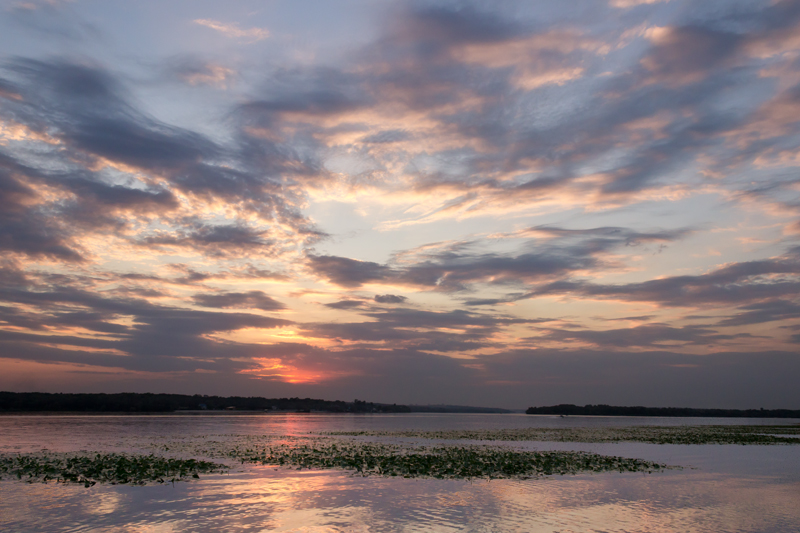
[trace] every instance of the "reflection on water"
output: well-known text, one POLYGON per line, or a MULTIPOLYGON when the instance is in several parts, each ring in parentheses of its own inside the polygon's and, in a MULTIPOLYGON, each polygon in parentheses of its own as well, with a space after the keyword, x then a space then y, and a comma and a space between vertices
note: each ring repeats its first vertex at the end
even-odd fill
MULTIPOLYGON (((787 532, 800 530, 800 448, 789 446, 663 446, 635 443, 608 444, 520 443, 528 449, 579 449, 695 467, 654 474, 597 474, 518 481, 512 480, 475 481, 360 477, 333 471, 303 471, 255 467, 225 475, 203 476, 202 480, 172 485, 140 487, 100 485, 87 489, 79 485, 31 484, 6 481, 0 484, 0 531, 281 531, 285 532, 350 531, 378 532, 389 531, 576 531, 787 532)), ((346 429, 428 429, 434 420, 439 429, 525 427, 513 424, 561 424, 562 420, 517 417, 438 415, 434 417, 248 417, 84 417, 0 417, 0 450, 130 448, 136 439, 208 435, 281 433, 288 428, 297 433, 346 429)), ((576 417, 567 423, 587 425, 610 422, 576 417)))
POLYGON ((244 473, 210 476, 199 482, 147 487, 97 486, 90 489, 74 486, 4 483, 0 485, 0 528, 6 531, 332 531, 522 531, 732 531, 773 532, 796 531, 800 521, 798 505, 800 485, 733 480, 726 476, 683 471, 648 476, 615 474, 521 481, 497 480, 466 481, 363 478, 335 472, 289 472, 258 468, 244 473))
POLYGON ((417 430, 424 431, 490 429, 513 429, 533 427, 551 428, 660 425, 759 424, 798 423, 795 420, 715 418, 597 417, 558 417, 517 414, 463 414, 305 415, 300 414, 220 415, 145 415, 35 416, 0 416, 0 452, 23 450, 34 451, 43 447, 56 451, 96 450, 100 445, 109 450, 120 450, 131 444, 131 439, 159 438, 169 435, 178 437, 186 436, 232 434, 241 435, 289 435, 302 436, 312 432, 337 431, 385 430, 390 431, 417 430))

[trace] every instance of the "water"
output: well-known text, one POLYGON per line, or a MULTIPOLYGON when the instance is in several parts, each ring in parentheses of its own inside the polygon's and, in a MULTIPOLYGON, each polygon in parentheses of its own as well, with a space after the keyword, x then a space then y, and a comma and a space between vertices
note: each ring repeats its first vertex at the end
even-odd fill
MULTIPOLYGON (((784 446, 607 444, 515 442, 515 448, 579 450, 646 459, 686 467, 659 473, 606 473, 524 480, 449 480, 360 477, 337 471, 298 471, 248 465, 229 474, 204 475, 199 481, 147 486, 32 484, 9 481, 0 482, 0 531, 155 531, 236 531, 329 532, 466 531, 653 532, 670 531, 693 532, 800 532, 800 447, 784 446)), ((135 451, 152 442, 236 435, 305 435, 311 432, 353 430, 397 430, 488 429, 622 425, 773 424, 797 421, 716 419, 549 417, 520 415, 414 414, 388 415, 26 416, 0 416, 0 453, 40 451, 135 451)))

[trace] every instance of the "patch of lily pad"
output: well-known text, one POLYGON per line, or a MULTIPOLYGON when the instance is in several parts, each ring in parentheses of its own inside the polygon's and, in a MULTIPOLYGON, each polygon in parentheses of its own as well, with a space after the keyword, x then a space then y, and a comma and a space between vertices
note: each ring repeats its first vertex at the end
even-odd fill
MULTIPOLYGON (((520 450, 505 446, 466 444, 421 445, 416 443, 380 442, 327 436, 205 435, 143 443, 137 448, 145 453, 55 453, 44 451, 34 454, 0 454, 0 479, 14 479, 31 482, 81 483, 88 487, 97 483, 126 484, 162 483, 197 479, 201 474, 231 471, 235 464, 248 465, 252 464, 297 469, 334 469, 352 472, 356 475, 413 478, 461 479, 536 478, 544 476, 608 472, 658 472, 673 467, 645 460, 574 451, 540 451, 520 450), (184 459, 175 457, 194 457, 198 459, 184 459)), ((441 432, 425 438, 443 438, 441 432)), ((475 434, 462 434, 463 438, 476 438, 475 434)), ((418 431, 413 436, 422 436, 418 431)))
POLYGON ((0 455, 0 479, 13 479, 36 482, 80 483, 87 487, 100 483, 140 485, 150 483, 165 483, 199 478, 200 474, 225 471, 228 467, 221 464, 201 460, 168 458, 152 455, 133 455, 112 453, 86 455, 64 454, 44 454, 26 454, 0 455))
POLYGON ((716 426, 645 426, 589 428, 584 427, 566 428, 532 428, 485 430, 406 431, 349 431, 329 432, 324 434, 339 436, 400 437, 423 439, 451 440, 500 441, 577 442, 594 443, 638 442, 656 444, 724 444, 757 445, 800 444, 800 426, 779 425, 769 426, 737 425, 718 425, 716 426))
POLYGON ((341 469, 365 476, 373 475, 410 478, 466 479, 529 478, 557 475, 604 472, 656 472, 671 468, 666 465, 638 459, 599 455, 591 453, 567 451, 521 451, 508 448, 484 446, 454 446, 412 447, 404 445, 360 442, 319 442, 297 445, 285 444, 257 449, 244 450, 235 456, 243 462, 303 469, 341 469))

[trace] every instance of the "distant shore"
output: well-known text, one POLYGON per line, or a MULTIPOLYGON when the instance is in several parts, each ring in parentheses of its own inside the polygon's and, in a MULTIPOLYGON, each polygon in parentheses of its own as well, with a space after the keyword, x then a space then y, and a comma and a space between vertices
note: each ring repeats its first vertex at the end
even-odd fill
POLYGON ((800 410, 778 409, 749 409, 745 410, 729 409, 683 408, 670 407, 664 408, 636 406, 591 405, 579 406, 571 404, 560 404, 555 406, 541 407, 531 407, 526 410, 526 414, 537 415, 584 416, 675 417, 737 418, 800 418, 800 410))
POLYGON ((304 398, 278 398, 166 394, 146 393, 68 393, 12 392, 0 391, 0 414, 48 413, 53 414, 181 414, 185 415, 220 414, 323 413, 511 413, 507 409, 448 405, 406 405, 369 402, 356 399, 351 402, 304 398))

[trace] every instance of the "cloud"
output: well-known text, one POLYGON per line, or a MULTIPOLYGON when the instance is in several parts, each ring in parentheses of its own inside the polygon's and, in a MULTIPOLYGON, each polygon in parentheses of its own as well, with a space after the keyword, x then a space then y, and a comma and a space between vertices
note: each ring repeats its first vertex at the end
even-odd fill
POLYGON ((24 173, 28 170, 13 159, 0 152, 0 249, 6 253, 21 254, 37 258, 44 258, 72 262, 81 262, 85 260, 83 250, 71 239, 68 231, 50 217, 47 209, 39 204, 37 191, 29 184, 23 181, 24 173))
POLYGON ((261 28, 242 29, 235 23, 225 23, 209 19, 195 19, 193 23, 210 28, 219 32, 228 37, 246 39, 255 42, 268 38, 270 33, 267 29, 261 28))
MULTIPOLYGON (((785 401, 788 384, 782 376, 792 371, 797 358, 787 352, 721 353, 699 357, 669 351, 663 344, 720 347, 747 337, 745 333, 722 334, 707 326, 680 327, 661 324, 606 330, 559 329, 555 324, 509 316, 458 310, 442 312, 401 307, 363 310, 364 322, 298 324, 247 313, 197 311, 149 303, 145 299, 110 297, 84 286, 89 280, 73 276, 56 276, 49 282, 38 273, 26 273, 10 264, 0 270, 0 318, 7 326, 0 335, 3 352, 32 361, 70 362, 132 371, 193 373, 197 370, 213 372, 216 380, 236 384, 237 375, 276 382, 303 376, 317 384, 316 392, 340 398, 355 394, 381 401, 400 401, 411 389, 420 403, 449 401, 514 406, 545 402, 547 398, 584 403, 601 403, 612 397, 628 404, 645 392, 636 385, 646 381, 652 404, 726 406, 756 401, 752 398, 725 396, 726 387, 710 390, 708 383, 742 384, 748 390, 763 390, 767 382, 778 392, 771 401, 759 396, 761 403, 785 401), (277 328, 292 326, 305 335, 337 341, 340 346, 332 351, 295 343, 260 345, 215 340, 214 333, 242 328, 277 328), (509 350, 503 336, 509 329, 535 323, 543 325, 536 340, 553 342, 593 344, 597 350, 509 350), (75 335, 76 327, 102 335, 94 337, 75 335), (618 349, 649 349, 648 353, 625 354, 618 349), (470 359, 454 359, 439 354, 462 355, 469 352, 470 359), (264 358, 271 359, 270 369, 259 366, 264 358), (470 398, 459 396, 465 387, 470 389, 470 398), (24 326, 28 332, 12 330, 24 326)), ((258 302, 270 304, 275 301, 258 290, 239 293, 198 293, 193 298, 197 303, 223 308, 258 308, 258 302)), ((732 266, 708 274, 735 280, 746 273, 765 275, 781 270, 781 264, 732 266)), ((781 313, 793 311, 786 305, 781 313)))
POLYGON ((696 326, 673 327, 662 324, 648 324, 630 328, 623 328, 607 330, 554 330, 540 337, 536 337, 536 341, 549 340, 564 342, 575 342, 584 343, 602 348, 629 348, 633 347, 650 348, 679 345, 686 346, 693 345, 707 347, 722 344, 734 345, 743 338, 752 337, 749 333, 721 334, 713 329, 696 326))
POLYGON ((708 71, 720 66, 724 66, 737 55, 745 40, 744 35, 698 26, 669 27, 651 30, 651 36, 654 46, 641 61, 646 69, 662 78, 667 83, 683 80, 688 81, 701 79, 708 75, 708 71))
POLYGON ((309 265, 314 272, 341 286, 354 288, 370 282, 388 280, 391 274, 391 269, 387 267, 374 262, 356 260, 343 257, 308 255, 309 265))
POLYGON ((242 206, 266 216, 282 216, 289 222, 299 218, 290 204, 290 193, 283 188, 277 172, 291 168, 298 170, 303 165, 285 159, 293 157, 289 151, 254 152, 250 145, 223 147, 196 132, 162 123, 136 110, 126 99, 120 82, 102 68, 61 61, 46 62, 30 60, 17 60, 10 69, 23 79, 17 85, 24 93, 25 104, 20 103, 8 108, 6 112, 35 131, 51 130, 59 141, 79 151, 77 155, 91 167, 112 164, 158 174, 167 179, 167 184, 184 193, 207 198, 220 195, 230 201, 238 200, 242 206), (251 172, 251 166, 259 166, 259 173, 251 172))
POLYGON ((290 188, 280 172, 303 167, 287 160, 291 152, 255 150, 251 138, 223 146, 198 133, 160 122, 132 106, 123 82, 99 65, 55 59, 47 61, 15 58, 0 75, 8 75, 0 84, 21 99, 11 98, 0 112, 0 120, 17 126, 24 138, 7 147, 11 154, 0 157, 0 170, 3 174, 3 201, 17 206, 4 211, 2 248, 33 257, 78 262, 95 257, 96 236, 157 249, 181 248, 216 257, 237 253, 246 255, 278 252, 274 244, 280 239, 282 250, 295 245, 288 242, 312 242, 324 236, 298 211, 303 198, 290 188), (218 210, 223 203, 228 211, 212 223, 198 219, 195 213, 218 210), (19 149, 21 142, 39 143, 40 157, 19 149))
POLYGON ((642 5, 648 5, 671 1, 669 0, 610 0, 609 5, 615 8, 626 9, 642 5))
POLYGON ((280 124, 311 123, 312 131, 320 128, 312 122, 330 117, 336 117, 366 109, 377 101, 366 85, 364 79, 358 75, 329 68, 312 68, 308 69, 281 69, 276 72, 262 91, 263 95, 244 103, 239 110, 239 114, 247 124, 259 131, 267 130, 273 135, 280 135, 280 124))
POLYGON ((224 308, 232 308, 259 309, 267 311, 273 311, 286 309, 285 305, 268 296, 264 292, 255 290, 244 293, 237 293, 233 292, 214 294, 195 294, 192 298, 197 304, 205 307, 224 308))
POLYGON ((327 307, 340 310, 345 309, 349 309, 358 308, 364 306, 364 302, 360 300, 346 299, 335 302, 323 304, 327 307))
POLYGON ((374 320, 369 322, 346 322, 305 324, 298 326, 304 334, 312 337, 333 339, 339 341, 346 341, 350 345, 366 347, 378 345, 407 348, 424 351, 445 352, 462 352, 482 348, 494 344, 490 337, 506 326, 527 323, 529 320, 500 316, 485 315, 462 310, 438 312, 405 308, 365 311, 361 315, 374 320))
POLYGON ((769 298, 777 298, 800 294, 800 264, 795 258, 777 258, 768 260, 734 263, 700 275, 673 276, 636 283, 609 285, 564 281, 543 285, 528 296, 538 296, 556 294, 572 294, 587 297, 607 298, 631 301, 645 301, 667 306, 701 308, 729 304, 747 303, 769 298))
MULTIPOLYGON (((289 395, 342 394, 397 401, 506 402, 515 407, 534 401, 641 402, 640 397, 695 403, 745 401, 727 392, 731 385, 760 388, 761 396, 784 402, 793 370, 800 274, 796 252, 797 218, 798 79, 798 2, 722 5, 702 12, 621 0, 547 18, 485 5, 398 4, 375 40, 333 62, 273 62, 239 75, 249 60, 174 54, 144 79, 121 62, 112 68, 79 56, 8 59, 0 72, 0 351, 25 360, 174 378, 176 383, 263 391, 264 381, 289 395), (350 208, 360 216, 351 246, 333 239, 315 248, 328 235, 315 219, 343 232, 338 213, 350 208), (154 117, 164 98, 182 103, 168 112, 184 125, 154 117), (382 246, 362 254, 360 237, 382 239, 382 246), (690 224, 673 230, 667 220, 688 213, 690 224), (759 247, 733 246, 738 238, 759 238, 759 247), (696 258, 710 243, 724 256, 696 258), (191 114, 198 100, 215 112, 191 114)), ((267 31, 198 18, 195 23, 248 43, 266 39, 267 31)), ((90 38, 78 29, 58 42, 90 38)))
POLYGON ((269 253, 276 244, 267 237, 268 231, 260 230, 239 224, 213 226, 200 223, 193 223, 190 230, 181 231, 176 233, 164 232, 157 232, 143 237, 136 242, 141 246, 150 247, 173 247, 194 250, 213 257, 221 257, 231 254, 250 254, 269 253))
MULTIPOLYGON (((698 19, 658 28, 642 29, 634 41, 611 33, 597 35, 558 23, 546 28, 470 7, 411 8, 398 14, 384 36, 357 57, 359 62, 339 70, 319 67, 282 71, 264 87, 266 96, 243 106, 243 112, 259 112, 262 129, 278 139, 281 131, 302 132, 303 139, 320 154, 359 153, 371 191, 382 190, 388 202, 400 181, 411 186, 403 190, 410 206, 418 202, 427 209, 408 210, 400 220, 383 222, 386 229, 453 218, 508 214, 546 206, 552 209, 568 206, 586 210, 608 209, 657 198, 689 197, 701 188, 703 165, 731 164, 735 148, 727 145, 727 137, 749 120, 748 114, 760 106, 756 98, 740 98, 737 113, 721 105, 734 85, 766 94, 764 80, 755 75, 761 61, 753 55, 762 42, 772 43, 792 26, 797 14, 787 1, 730 14, 734 26, 698 19), (579 82, 581 97, 562 105, 545 90, 548 85, 579 82), (609 77, 602 77, 602 61, 622 48, 628 64, 609 77)), ((768 141, 739 162, 744 165, 773 144, 768 141)), ((349 192, 359 194, 359 182, 349 178, 349 192)))
POLYGON ((204 60, 201 58, 193 56, 179 56, 168 61, 164 68, 167 77, 177 80, 192 86, 200 86, 207 85, 225 89, 229 87, 237 74, 234 69, 220 64, 204 60))
POLYGON ((722 326, 740 326, 784 320, 792 320, 800 318, 800 305, 790 301, 782 299, 754 303, 737 307, 738 314, 719 321, 717 325, 722 326))
POLYGON ((388 294, 383 295, 374 295, 374 301, 378 303, 387 304, 400 304, 404 303, 407 299, 407 297, 396 295, 388 294))
POLYGON ((163 278, 156 276, 145 276, 135 273, 122 274, 118 277, 125 279, 150 279, 178 285, 194 285, 206 282, 228 282, 245 281, 249 282, 258 281, 289 282, 292 278, 286 274, 269 270, 257 268, 252 264, 246 263, 242 265, 236 265, 224 270, 217 270, 213 272, 201 272, 186 264, 180 263, 172 263, 164 266, 169 273, 177 275, 177 277, 163 278))
POLYGON ((398 284, 448 292, 470 290, 472 284, 483 283, 498 285, 540 283, 550 279, 557 279, 576 272, 598 270, 611 265, 603 257, 614 249, 624 246, 637 246, 649 243, 670 243, 690 233, 687 229, 647 233, 612 227, 575 230, 553 227, 535 227, 506 237, 527 239, 521 253, 500 253, 480 250, 492 241, 486 240, 462 241, 441 246, 427 245, 418 250, 398 252, 392 262, 386 265, 341 257, 309 255, 309 267, 317 274, 340 286, 356 288, 368 283, 398 284))
POLYGON ((383 131, 380 131, 361 138, 359 142, 371 144, 387 144, 399 142, 407 140, 411 137, 407 132, 400 130, 387 130, 383 131))
MULTIPOLYGON (((209 312, 153 304, 144 298, 110 297, 90 287, 81 289, 82 281, 74 277, 60 276, 57 284, 30 283, 23 286, 5 285, 0 288, 0 301, 15 307, 23 306, 31 310, 28 314, 0 312, 7 324, 24 325, 30 330, 43 330, 45 334, 6 330, 0 334, 0 343, 19 355, 27 352, 38 355, 32 359, 74 362, 149 371, 239 368, 241 364, 230 362, 234 358, 256 355, 256 347, 219 342, 208 335, 248 328, 270 329, 288 326, 293 323, 287 320, 240 312, 209 312), (78 347, 99 350, 82 355, 72 350, 78 347), (100 337, 86 336, 80 329, 104 334, 100 337), (110 354, 123 357, 103 357, 110 354)), ((258 291, 240 295, 197 295, 201 303, 211 297, 207 303, 220 307, 237 307, 247 304, 275 309, 280 304, 258 291)))

